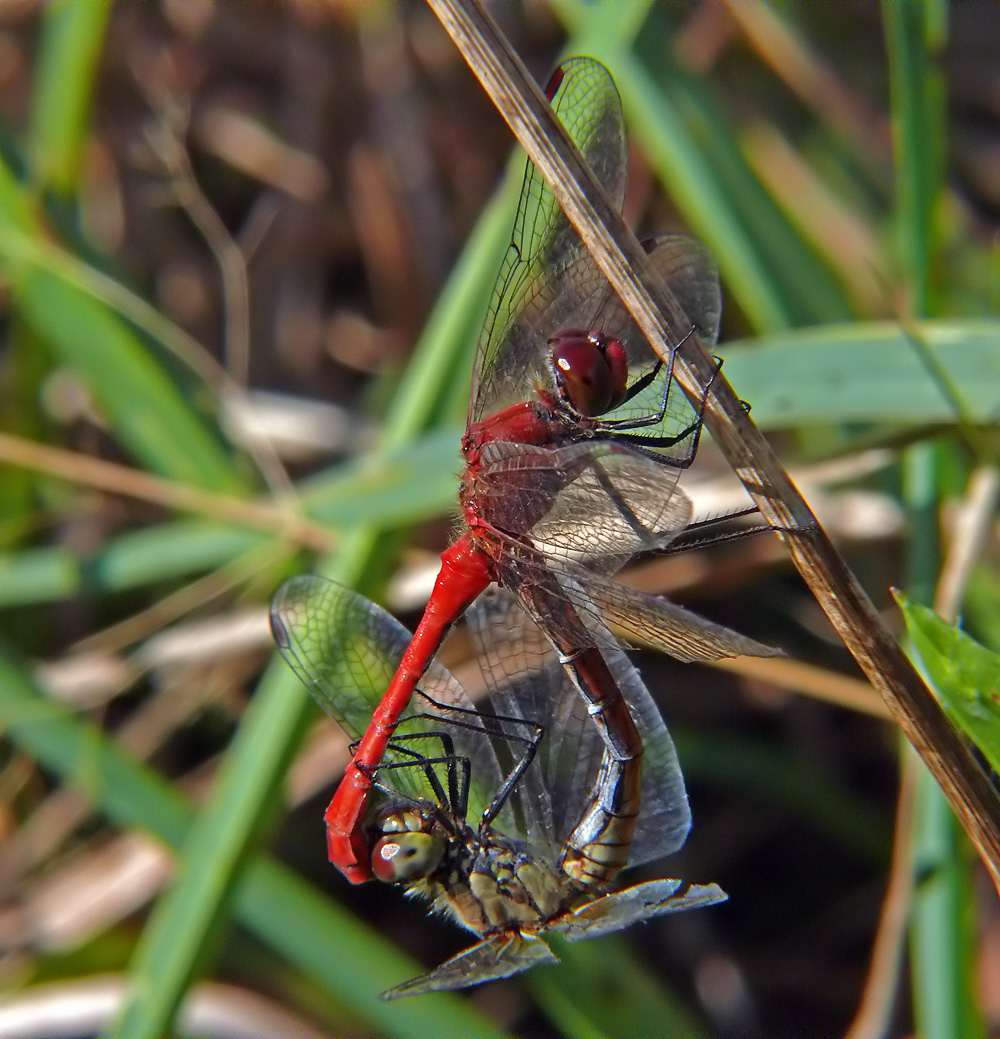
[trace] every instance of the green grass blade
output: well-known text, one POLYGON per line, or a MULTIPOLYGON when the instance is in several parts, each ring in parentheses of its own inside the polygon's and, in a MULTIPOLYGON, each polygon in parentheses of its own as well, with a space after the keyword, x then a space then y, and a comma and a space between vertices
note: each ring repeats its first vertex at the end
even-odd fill
MULTIPOLYGON (((921 322, 906 330, 892 322, 827 326, 728 344, 722 351, 728 377, 742 397, 753 402, 753 418, 763 430, 859 422, 924 427, 929 423, 954 423, 953 394, 941 386, 911 342, 916 332, 963 402, 970 422, 995 423, 1000 395, 1000 322, 987 320, 921 322)), ((85 559, 59 546, 0 555, 0 606, 52 601, 90 589, 120 591, 212 570, 267 542, 268 535, 208 521, 182 520, 116 536, 85 559)), ((374 453, 343 463, 302 482, 299 491, 308 515, 339 530, 364 522, 392 530, 454 511, 461 431, 458 426, 436 430, 391 451, 374 453)))
POLYGON ((718 352, 724 359, 726 375, 742 398, 752 402, 754 419, 764 428, 861 422, 925 425, 929 423, 954 424, 956 417, 952 395, 938 382, 911 341, 914 330, 962 398, 971 422, 994 423, 1000 410, 1000 321, 920 322, 907 331, 894 322, 825 326, 727 345, 718 352))
POLYGON ((32 181, 35 185, 69 197, 77 188, 82 153, 89 121, 95 74, 111 6, 110 0, 87 0, 86 4, 68 0, 57 0, 46 7, 41 49, 38 57, 28 145, 32 181))
POLYGON ((922 661, 940 702, 951 720, 976 745, 995 771, 1000 772, 1000 655, 981 645, 957 627, 948 624, 931 610, 911 600, 901 593, 895 595, 906 621, 908 633, 922 661))
POLYGON ((944 37, 935 38, 930 31, 931 25, 938 25, 938 19, 929 16, 935 2, 900 3, 895 0, 887 0, 882 5, 889 61, 896 178, 896 230, 901 261, 911 293, 910 308, 915 315, 926 316, 931 312, 931 266, 936 240, 935 216, 940 203, 946 135, 944 113, 944 80, 939 64, 943 57, 944 37))
MULTIPOLYGON (((942 201, 942 150, 945 137, 944 80, 939 64, 946 37, 936 1, 906 3, 884 0, 882 8, 888 50, 896 180, 896 230, 911 314, 926 318, 933 310, 932 268, 938 256, 937 209, 942 201)), ((969 908, 971 877, 959 827, 936 784, 923 774, 918 786, 913 868, 920 881, 915 889, 910 932, 916 1030, 920 1036, 981 1035, 983 1028, 971 983, 971 953, 975 939, 969 908)), ((912 448, 906 457, 908 480, 907 497, 911 518, 909 588, 915 599, 931 602, 938 569, 937 526, 941 484, 929 445, 912 448)))
POLYGON ((212 794, 185 839, 173 883, 156 904, 130 963, 130 985, 121 1015, 112 1034, 123 1037, 164 1035, 202 961, 201 950, 210 945, 239 868, 263 822, 274 810, 280 790, 273 777, 283 773, 306 720, 309 705, 307 691, 277 659, 267 671, 241 721, 239 732, 222 762, 212 794))
POLYGON ((0 263, 9 282, 15 310, 50 351, 82 375, 123 447, 150 469, 166 477, 233 494, 246 488, 219 436, 208 421, 194 409, 145 344, 123 320, 73 282, 45 264, 45 250, 30 248, 32 240, 45 240, 51 232, 34 214, 32 200, 5 163, 0 164, 0 263))
POLYGON ((237 493, 247 489, 219 435, 185 398, 180 389, 132 330, 118 317, 71 284, 40 269, 26 274, 17 281, 17 300, 20 314, 57 355, 83 376, 121 442, 134 457, 152 471, 171 478, 224 493, 237 493))
POLYGON ((241 873, 232 899, 237 919, 315 978, 357 1015, 384 1034, 446 1039, 498 1039, 505 1034, 484 1017, 470 1001, 455 995, 435 994, 407 1000, 384 1002, 377 998, 382 991, 420 972, 422 968, 337 905, 321 897, 300 878, 265 856, 260 856, 241 873))
MULTIPOLYGON (((962 831, 934 779, 921 767, 918 781, 913 863, 918 885, 911 914, 911 938, 910 961, 916 1034, 921 1039, 935 1039, 939 1036, 985 1037, 986 1031, 978 1009, 976 986, 974 892, 970 874, 974 865, 962 831)), ((914 753, 907 745, 906 753, 914 753)))

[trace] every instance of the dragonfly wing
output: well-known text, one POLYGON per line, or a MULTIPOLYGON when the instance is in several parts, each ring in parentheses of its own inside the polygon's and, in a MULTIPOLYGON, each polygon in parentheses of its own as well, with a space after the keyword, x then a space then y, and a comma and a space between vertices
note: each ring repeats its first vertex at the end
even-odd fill
MULTIPOLYGON (((511 554, 501 575, 503 584, 514 592, 521 605, 541 631, 555 633, 565 652, 590 647, 599 648, 636 725, 643 747, 641 803, 629 855, 629 865, 635 865, 671 854, 682 846, 690 828, 690 814, 683 778, 674 745, 660 712, 639 675, 592 604, 587 589, 590 573, 579 568, 541 569, 537 557, 511 554), (566 599, 570 609, 559 606, 566 599)), ((549 745, 544 749, 547 772, 543 773, 553 806, 553 822, 560 841, 580 819, 591 797, 604 746, 579 693, 563 671, 565 682, 559 689, 559 723, 553 726, 549 745), (567 805, 566 811, 557 817, 554 809, 559 805, 567 805)))
POLYGON ((505 734, 514 739, 525 736, 526 726, 517 723, 522 719, 540 726, 543 731, 533 763, 525 771, 504 814, 497 818, 496 828, 507 835, 524 838, 536 852, 553 857, 559 853, 561 843, 580 820, 596 778, 604 746, 581 697, 558 660, 558 654, 547 637, 506 589, 494 588, 481 595, 467 617, 489 692, 489 711, 498 717, 513 720, 502 723, 505 734))
POLYGON ((629 853, 629 866, 635 866, 673 854, 684 844, 691 825, 691 816, 683 776, 675 747, 661 713, 638 672, 624 653, 615 649, 605 649, 602 653, 627 703, 642 740, 643 760, 641 795, 642 799, 629 853))
MULTIPOLYGON (((589 327, 589 319, 602 308, 611 291, 538 171, 528 162, 511 241, 499 272, 477 351, 469 413, 470 423, 504 406, 533 396, 537 385, 549 384, 544 348, 549 336, 566 327, 589 327)), ((548 94, 553 109, 614 203, 619 209, 624 196, 627 168, 626 140, 620 99, 610 72, 594 59, 584 57, 567 60, 551 79, 548 94)))
POLYGON ((275 642, 287 663, 303 682, 323 709, 354 739, 360 738, 366 728, 373 710, 384 692, 409 641, 411 635, 395 619, 374 604, 341 585, 318 576, 304 575, 290 578, 276 591, 271 604, 271 627, 275 642))
POLYGON ((708 906, 727 900, 727 895, 716 885, 684 885, 678 880, 669 879, 651 881, 611 893, 579 907, 550 924, 548 929, 561 934, 568 940, 573 941, 596 937, 626 928, 635 923, 665 914, 708 906))
MULTIPOLYGON (((309 689, 319 704, 354 739, 361 738, 410 640, 410 632, 382 608, 340 584, 318 576, 304 574, 284 582, 271 601, 271 624, 275 642, 287 663, 309 689)), ((478 713, 462 685, 435 660, 418 682, 418 695, 400 721, 378 781, 408 796, 436 799, 435 790, 419 759, 440 758, 450 753, 440 736, 450 738, 455 753, 470 758, 470 771, 482 785, 494 791, 500 782, 500 769, 493 751, 478 726, 478 713)))
POLYGON ((783 655, 781 650, 765 645, 706 619, 662 597, 654 596, 607 579, 599 574, 588 574, 584 581, 590 601, 607 622, 623 631, 638 643, 658 650, 682 662, 702 662, 745 655, 766 657, 783 655))
MULTIPOLYGON (((609 625, 621 630, 638 645, 658 650, 682 662, 703 662, 745 655, 766 657, 783 655, 783 650, 763 644, 704 618, 664 598, 634 589, 593 570, 551 556, 547 557, 512 539, 503 539, 507 546, 504 580, 516 586, 519 582, 532 579, 531 575, 551 573, 563 589, 580 588, 573 596, 578 611, 586 620, 573 634, 582 645, 593 645, 602 648, 621 648, 621 643, 609 630, 609 625)), ((558 617, 549 619, 549 623, 558 623, 558 617)))
POLYGON ((541 964, 559 962, 557 958, 540 938, 515 932, 496 935, 453 957, 437 968, 387 991, 380 998, 388 1000, 408 995, 455 989, 504 978, 541 964))
MULTIPOLYGON (((722 305, 718 268, 714 258, 702 244, 692 237, 684 235, 664 235, 645 240, 642 244, 649 255, 649 262, 661 275, 694 327, 705 348, 710 350, 717 342, 722 305)), ((634 322, 625 307, 619 303, 616 315, 608 315, 605 332, 622 340, 628 350, 642 350, 651 352, 644 336, 637 330, 633 333, 634 322)))
POLYGON ((558 559, 578 562, 612 573, 636 553, 665 548, 689 523, 692 506, 687 496, 676 486, 680 471, 614 442, 592 440, 544 450, 509 442, 490 443, 483 452, 483 463, 475 478, 474 490, 482 519, 500 530, 525 531, 540 552, 558 559))

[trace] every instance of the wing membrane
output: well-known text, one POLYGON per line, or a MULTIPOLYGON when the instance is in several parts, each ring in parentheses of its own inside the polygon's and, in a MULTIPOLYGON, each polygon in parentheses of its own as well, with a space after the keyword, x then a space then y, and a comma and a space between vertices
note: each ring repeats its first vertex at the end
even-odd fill
MULTIPOLYGON (((321 577, 308 575, 291 578, 277 590, 271 604, 271 624, 276 644, 285 659, 319 703, 352 739, 359 739, 394 674, 411 634, 386 611, 344 586, 321 577)), ((419 693, 401 720, 383 762, 378 781, 407 796, 438 801, 437 792, 420 759, 438 759, 448 756, 448 746, 440 736, 445 735, 454 747, 454 753, 468 758, 474 783, 469 811, 483 811, 501 783, 500 767, 489 741, 477 726, 479 717, 466 691, 446 669, 434 660, 417 685, 419 693)), ((447 762, 441 761, 438 774, 446 770, 447 762)))
MULTIPOLYGON (((533 396, 537 381, 546 379, 543 346, 549 336, 560 329, 595 291, 608 291, 606 280, 600 275, 539 172, 528 162, 510 246, 502 263, 478 348, 469 414, 470 423, 506 405, 533 396)), ((575 58, 564 62, 556 91, 550 97, 550 104, 617 207, 624 198, 627 162, 623 117, 619 95, 609 72, 591 58, 575 58)))
POLYGON ((614 442, 586 441, 544 451, 515 443, 498 442, 487 445, 482 452, 482 464, 475 477, 475 492, 482 520, 499 529, 525 531, 539 550, 558 559, 584 561, 612 572, 637 553, 665 547, 688 524, 691 514, 690 500, 676 485, 680 471, 614 442))
POLYGON ((561 934, 570 941, 587 939, 614 932, 659 915, 708 906, 727 900, 727 895, 716 885, 682 885, 681 881, 669 879, 652 881, 609 894, 577 908, 551 923, 547 929, 561 934))
POLYGON ((409 995, 462 988, 471 985, 507 977, 541 964, 559 961, 541 938, 509 931, 485 940, 453 957, 437 968, 387 991, 380 998, 389 1000, 409 995))

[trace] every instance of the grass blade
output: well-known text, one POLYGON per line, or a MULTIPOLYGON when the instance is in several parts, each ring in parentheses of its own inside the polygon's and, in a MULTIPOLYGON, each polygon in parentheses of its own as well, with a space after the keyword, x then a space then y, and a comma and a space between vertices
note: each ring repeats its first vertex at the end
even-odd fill
POLYGON ((86 3, 76 3, 71 0, 58 0, 47 7, 38 65, 28 143, 32 181, 35 186, 50 190, 63 197, 70 197, 77 188, 82 153, 89 121, 96 69, 111 8, 110 0, 90 0, 86 3))

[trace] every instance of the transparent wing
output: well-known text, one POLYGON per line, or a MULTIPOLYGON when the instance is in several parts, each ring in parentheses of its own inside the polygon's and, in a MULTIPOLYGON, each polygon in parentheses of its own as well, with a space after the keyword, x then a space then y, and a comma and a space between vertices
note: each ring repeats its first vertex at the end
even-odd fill
MULTIPOLYGON (((410 640, 410 633, 385 610, 344 586, 321 577, 308 575, 291 578, 277 590, 271 604, 271 625, 275 642, 287 663, 309 689, 319 704, 354 739, 361 738, 410 640)), ((378 775, 379 782, 410 797, 440 800, 427 769, 434 766, 438 777, 448 769, 450 758, 467 757, 474 782, 468 809, 481 814, 502 783, 501 769, 488 739, 478 726, 479 716, 465 690, 448 671, 435 660, 418 683, 418 694, 400 721, 378 775)))
MULTIPOLYGON (((664 914, 699 908, 725 901, 728 896, 716 885, 683 885, 681 881, 669 879, 652 881, 609 894, 580 906, 545 924, 545 933, 555 932, 572 941, 598 937, 664 914)), ((384 993, 381 998, 388 999, 434 991, 449 990, 507 977, 543 963, 553 963, 559 961, 543 940, 531 934, 508 932, 488 939, 457 955, 438 967, 384 993)))
POLYGON ((437 991, 457 989, 484 982, 504 978, 541 964, 559 962, 557 958, 540 938, 515 932, 507 932, 489 938, 453 957, 437 968, 389 990, 381 995, 380 999, 389 1000, 404 996, 437 991))
MULTIPOLYGON (((704 618, 664 598, 639 591, 583 566, 545 556, 532 548, 493 532, 504 544, 504 551, 497 564, 503 584, 516 590, 522 605, 530 601, 532 587, 542 584, 547 595, 556 594, 552 586, 554 580, 583 619, 583 627, 571 623, 566 636, 586 640, 581 645, 594 645, 600 648, 621 648, 621 643, 609 629, 619 628, 638 645, 660 651, 682 662, 703 662, 739 656, 782 656, 781 650, 758 642, 704 618)), ((562 621, 562 615, 553 609, 542 623, 557 632, 562 621)))
MULTIPOLYGON (((498 403, 509 404, 536 394, 538 388, 554 390, 545 360, 548 340, 559 331, 577 329, 601 333, 622 342, 629 361, 629 386, 647 378, 645 389, 600 417, 603 422, 641 425, 627 436, 642 436, 647 447, 668 463, 686 464, 690 455, 689 438, 681 435, 697 421, 698 409, 690 403, 673 378, 672 357, 664 365, 588 253, 584 251, 562 275, 563 289, 541 313, 530 314, 538 324, 525 331, 525 352, 530 341, 540 359, 533 372, 533 379, 518 385, 519 398, 514 390, 498 403), (662 438, 666 442, 649 448, 649 437, 662 438), (658 422, 650 419, 662 410, 658 422)), ((649 264, 659 273, 673 293, 707 349, 711 349, 717 340, 721 313, 721 294, 717 264, 701 243, 687 235, 668 235, 645 240, 642 244, 649 254, 649 264)))
MULTIPOLYGON (((506 405, 532 396, 537 382, 545 379, 544 348, 548 338, 565 325, 595 291, 606 293, 608 285, 589 257, 539 172, 528 162, 510 245, 500 269, 477 352, 469 415, 470 423, 506 405)), ((584 57, 567 60, 549 81, 548 96, 553 109, 617 207, 624 197, 627 168, 626 147, 620 98, 609 71, 593 59, 584 57)))
MULTIPOLYGON (((682 308, 705 347, 710 350, 717 341, 722 304, 718 270, 715 260, 697 240, 684 235, 669 235, 646 240, 642 244, 649 254, 649 263, 662 277, 682 308)), ((689 464, 694 434, 681 436, 699 420, 699 408, 689 401, 673 377, 673 353, 642 391, 602 417, 604 421, 623 423, 642 423, 634 431, 622 433, 624 437, 645 438, 646 451, 653 451, 664 463, 689 464), (649 437, 665 438, 663 443, 650 446, 649 437), (662 409, 662 416, 656 424, 648 421, 662 409)), ((623 343, 629 359, 630 386, 643 377, 650 377, 660 360, 618 297, 609 289, 609 297, 602 312, 582 327, 601 331, 623 343)), ((705 385, 700 393, 703 398, 709 387, 705 385)))
MULTIPOLYGON (((508 836, 523 837, 536 852, 553 860, 590 805, 605 748, 585 702, 564 668, 542 625, 531 618, 507 589, 493 589, 478 598, 467 619, 490 692, 489 711, 508 719, 526 718, 544 727, 535 760, 518 782, 506 814, 498 817, 496 828, 508 836)), ((673 742, 654 701, 626 656, 616 648, 603 648, 603 654, 621 695, 625 698, 643 744, 642 803, 629 855, 630 866, 670 855, 682 846, 691 823, 683 779, 673 742)), ((613 642, 611 634, 579 631, 577 640, 581 646, 613 642)), ((505 736, 515 735, 519 728, 502 725, 505 736)))
POLYGON ((583 702, 561 665, 553 645, 506 589, 492 588, 479 597, 467 615, 468 626, 489 692, 487 704, 490 713, 504 720, 499 726, 510 747, 523 730, 520 719, 538 724, 544 730, 533 762, 522 776, 504 812, 496 820, 495 828, 504 834, 525 839, 536 852, 553 861, 559 855, 561 843, 578 822, 589 799, 604 746, 583 702))
POLYGON ((484 446, 480 466, 473 479, 480 519, 499 530, 524 531, 539 550, 552 557, 599 567, 604 572, 614 572, 635 554, 665 547, 691 520, 691 503, 677 485, 679 470, 615 442, 586 440, 563 447, 543 450, 501 440, 484 446))
MULTIPOLYGON (((668 856, 683 846, 691 821, 683 778, 675 747, 659 710, 641 678, 591 605, 584 586, 563 574, 559 583, 555 574, 523 568, 506 572, 503 579, 544 637, 555 640, 566 651, 598 646, 618 691, 625 700, 643 745, 643 758, 640 809, 629 853, 629 866, 668 856)), ((552 804, 549 824, 560 843, 580 820, 595 793, 595 782, 604 746, 580 694, 565 676, 552 706, 553 716, 546 729, 548 744, 539 749, 541 766, 536 778, 545 785, 545 796, 535 794, 537 802, 552 804)), ((510 610, 514 618, 521 611, 510 610)))
POLYGON ((629 927, 635 923, 665 914, 699 908, 725 901, 728 896, 716 885, 683 885, 680 880, 667 879, 652 881, 614 892, 576 908, 547 925, 547 930, 559 933, 571 941, 593 938, 629 927))
MULTIPOLYGON (((766 657, 784 655, 780 649, 768 646, 706 619, 661 597, 653 596, 595 574, 588 574, 585 580, 586 599, 608 624, 618 628, 638 644, 661 651, 681 662, 703 662, 745 655, 766 657)), ((566 571, 572 575, 574 571, 567 566, 566 571)))
MULTIPOLYGON (((614 422, 646 421, 640 435, 664 438, 664 442, 652 448, 668 460, 688 461, 692 444, 683 434, 697 421, 697 411, 673 382, 672 363, 661 363, 572 228, 539 172, 528 162, 510 246, 501 265, 478 346, 469 411, 469 424, 508 406, 535 397, 539 389, 553 390, 547 355, 548 340, 559 332, 572 329, 604 333, 623 342, 629 361, 629 384, 647 378, 645 389, 605 417, 614 422)), ((609 71, 592 58, 574 58, 564 63, 549 82, 548 95, 553 108, 617 208, 621 206, 627 175, 627 153, 620 99, 609 71)), ((721 301, 717 269, 710 255, 695 240, 682 236, 666 236, 643 243, 650 255, 650 264, 661 273, 707 346, 717 338, 721 301)))

